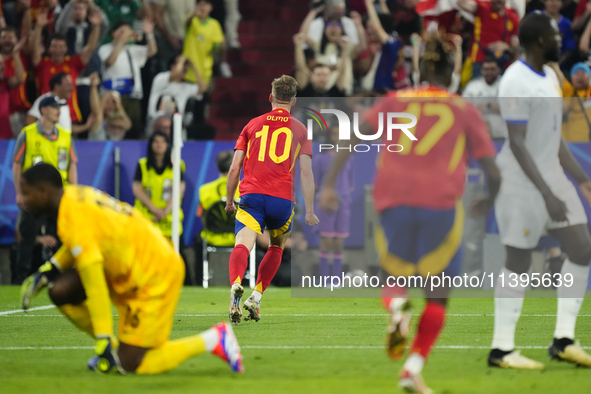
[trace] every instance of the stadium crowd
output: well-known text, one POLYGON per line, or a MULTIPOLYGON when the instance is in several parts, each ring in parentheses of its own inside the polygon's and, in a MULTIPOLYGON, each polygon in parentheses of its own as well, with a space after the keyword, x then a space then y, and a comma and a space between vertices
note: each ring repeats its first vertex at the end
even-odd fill
POLYGON ((192 138, 197 140, 205 120, 206 107, 213 84, 214 63, 219 64, 219 75, 230 77, 232 72, 224 56, 227 47, 238 47, 237 28, 239 19, 238 0, 8 0, 1 1, 0 29, 0 58, 2 81, 0 85, 0 138, 16 138, 24 127, 40 119, 39 102, 49 94, 67 101, 68 106, 63 108, 59 125, 73 133, 76 139, 101 140, 148 139, 153 131, 171 132, 170 119, 173 112, 189 113, 184 123, 192 138))
POLYGON ((327 0, 313 2, 299 32, 293 38, 295 49, 295 76, 299 85, 301 97, 343 97, 351 95, 375 96, 388 91, 407 88, 419 83, 418 58, 424 49, 421 38, 427 32, 434 29, 444 31, 447 36, 448 51, 454 54, 456 64, 450 89, 472 100, 481 109, 493 138, 504 139, 507 131, 501 119, 496 99, 500 76, 509 65, 521 56, 517 34, 521 17, 532 12, 545 12, 555 20, 562 39, 560 61, 553 66, 561 82, 565 104, 563 132, 566 139, 575 142, 589 141, 591 127, 590 76, 591 3, 582 0, 578 3, 571 0, 493 0, 327 0))

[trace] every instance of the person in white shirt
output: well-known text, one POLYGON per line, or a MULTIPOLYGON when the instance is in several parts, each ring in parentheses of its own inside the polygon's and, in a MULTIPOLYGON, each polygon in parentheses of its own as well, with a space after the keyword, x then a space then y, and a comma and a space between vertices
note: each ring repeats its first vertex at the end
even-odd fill
MULTIPOLYGON (((72 79, 70 75, 64 72, 56 73, 49 81, 50 91, 38 97, 29 111, 25 120, 25 124, 28 125, 33 123, 41 119, 41 114, 39 106, 40 102, 45 98, 51 96, 55 96, 59 102, 69 100, 74 87, 72 79)), ((73 132, 74 133, 79 133, 87 130, 92 118, 85 125, 72 125, 71 115, 69 106, 66 105, 61 107, 59 120, 57 124, 64 128, 73 132)))
POLYGON ((507 126, 501 116, 498 102, 499 80, 500 69, 495 58, 489 57, 482 62, 482 77, 470 81, 467 85, 462 94, 470 102, 479 108, 486 123, 493 139, 505 139, 507 136, 507 126))
POLYGON ((544 365, 528 358, 515 351, 515 329, 520 316, 527 284, 517 278, 527 276, 536 288, 536 274, 529 274, 532 250, 545 230, 560 243, 567 255, 560 273, 553 274, 551 280, 560 279, 556 286, 558 302, 555 331, 549 349, 551 359, 567 361, 577 365, 591 367, 591 357, 575 339, 575 324, 587 289, 591 256, 591 239, 585 211, 574 184, 567 177, 566 172, 575 181, 586 202, 591 202, 591 181, 574 157, 561 135, 562 111, 562 93, 556 73, 545 63, 558 61, 560 54, 560 37, 556 21, 545 14, 530 13, 519 24, 519 40, 525 52, 524 57, 511 65, 501 79, 499 90, 500 113, 507 123, 508 138, 497 158, 497 164, 501 172, 502 182, 495 204, 495 210, 501 241, 506 246, 506 261, 496 281, 495 294, 494 334, 488 361, 489 366, 524 369, 543 369, 544 365))
POLYGON ((162 101, 167 96, 173 99, 176 106, 176 112, 184 113, 187 101, 191 97, 202 98, 202 93, 207 90, 207 86, 193 63, 188 59, 182 55, 172 59, 169 64, 169 71, 159 73, 153 80, 148 106, 148 122, 154 119, 157 112, 170 110, 161 107, 162 101), (197 77, 197 83, 189 82, 183 79, 190 67, 197 77))
MULTIPOLYGON (((348 38, 352 47, 354 47, 360 44, 360 33, 356 24, 352 18, 345 16, 345 2, 342 0, 333 0, 325 12, 325 17, 332 16, 338 16, 342 25, 343 31, 348 38)), ((309 38, 315 41, 320 42, 323 36, 325 28, 325 18, 321 17, 316 18, 309 24, 309 28, 303 33, 307 33, 309 38)), ((317 12, 321 11, 323 6, 316 7, 317 12)))
POLYGON ((132 40, 138 42, 141 38, 135 33, 128 22, 120 21, 112 27, 113 42, 101 46, 98 51, 99 56, 103 64, 103 89, 116 91, 120 94, 123 106, 132 121, 132 128, 127 134, 132 138, 142 138, 144 121, 142 114, 141 101, 143 97, 141 70, 148 58, 154 56, 158 51, 153 33, 154 23, 147 19, 143 22, 142 28, 147 40, 147 45, 141 45, 131 44, 132 40))

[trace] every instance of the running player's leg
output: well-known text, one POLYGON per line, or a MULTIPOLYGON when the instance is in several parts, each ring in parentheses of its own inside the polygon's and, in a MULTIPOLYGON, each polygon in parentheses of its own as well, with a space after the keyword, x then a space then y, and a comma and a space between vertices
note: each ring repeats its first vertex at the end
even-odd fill
POLYGON ((260 303, 263 293, 270 284, 278 269, 282 260, 284 245, 290 235, 293 223, 292 222, 294 214, 293 204, 290 200, 269 196, 264 196, 265 214, 265 222, 270 235, 270 245, 259 267, 255 289, 250 297, 244 302, 244 307, 249 313, 247 320, 260 320, 260 303))
POLYGON ((53 303, 57 306, 59 310, 81 330, 87 333, 94 338, 94 334, 89 312, 86 303, 86 294, 78 273, 75 269, 67 270, 55 280, 49 288, 48 294, 53 303))
POLYGON ((589 273, 589 263, 591 259, 591 237, 587 223, 550 230, 550 234, 557 239, 568 256, 564 262, 560 273, 562 286, 557 287, 558 308, 556 326, 554 334, 554 339, 549 351, 552 358, 565 360, 587 366, 591 366, 591 358, 575 341, 575 324, 587 289, 589 273), (572 278, 572 286, 566 286, 565 280, 569 274, 572 278))
POLYGON ((255 245, 257 234, 261 234, 265 226, 265 209, 264 196, 259 194, 248 194, 243 196, 239 205, 236 215, 236 222, 235 231, 236 239, 235 246, 231 254, 229 264, 231 291, 229 316, 232 323, 239 324, 242 318, 241 300, 244 290, 241 284, 246 270, 248 266, 250 252, 255 245))

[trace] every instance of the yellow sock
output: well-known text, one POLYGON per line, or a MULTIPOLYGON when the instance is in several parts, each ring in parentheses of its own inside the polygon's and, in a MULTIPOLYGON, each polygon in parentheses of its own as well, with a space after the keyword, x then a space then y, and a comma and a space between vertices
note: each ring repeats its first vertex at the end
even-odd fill
POLYGON ((67 317, 81 330, 87 333, 94 338, 94 333, 90 316, 88 309, 86 305, 86 300, 82 303, 77 305, 71 304, 66 304, 58 307, 59 310, 67 317))
POLYGON ((135 373, 142 374, 155 374, 160 373, 174 369, 183 362, 190 358, 214 349, 206 347, 206 338, 203 336, 208 336, 209 331, 202 334, 166 342, 158 348, 153 348, 146 352, 141 363, 135 373))

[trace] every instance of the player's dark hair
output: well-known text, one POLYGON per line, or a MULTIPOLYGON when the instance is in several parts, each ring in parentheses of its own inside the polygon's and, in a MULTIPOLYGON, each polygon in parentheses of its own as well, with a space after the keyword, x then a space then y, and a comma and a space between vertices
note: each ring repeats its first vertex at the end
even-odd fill
POLYGON ((272 90, 274 99, 278 102, 290 103, 295 97, 297 93, 297 89, 298 85, 297 81, 293 77, 286 75, 282 75, 282 76, 273 80, 272 85, 272 90))
POLYGON ((166 151, 164 155, 163 163, 164 167, 172 167, 171 150, 171 144, 170 139, 167 134, 160 131, 155 131, 150 137, 148 141, 147 156, 147 169, 153 168, 156 169, 157 165, 156 161, 155 154, 152 148, 153 143, 156 137, 160 137, 164 138, 168 146, 166 151))
POLYGON ((63 188, 63 183, 62 178, 60 172, 56 168, 51 165, 44 163, 38 163, 22 173, 21 178, 25 180, 29 185, 33 186, 37 186, 43 184, 48 184, 54 187, 59 188, 63 188))
POLYGON ((111 35, 117 30, 123 26, 128 26, 129 28, 133 28, 132 27, 131 23, 125 20, 119 20, 114 23, 109 31, 110 36, 111 35))
POLYGON ((57 85, 61 85, 63 81, 63 79, 69 75, 70 74, 68 74, 64 72, 60 72, 51 77, 51 78, 49 82, 50 91, 53 91, 56 86, 57 85))
POLYGON ((393 18, 391 14, 383 13, 379 13, 378 16, 380 22, 383 29, 388 35, 392 34, 395 30, 396 26, 393 18))
POLYGON ((67 42, 67 39, 65 35, 57 33, 54 33, 50 38, 50 42, 54 41, 55 40, 67 42))
POLYGON ((454 63, 450 55, 450 49, 447 43, 444 42, 438 33, 427 35, 425 42, 425 49, 420 61, 420 72, 422 77, 426 80, 435 80, 445 86, 448 86, 451 80, 451 74, 453 73, 454 63))
POLYGON ((233 159, 233 152, 230 150, 226 150, 221 152, 217 155, 216 160, 217 167, 219 172, 223 174, 228 173, 232 163, 233 159))
POLYGON ((523 18, 519 25, 518 35, 520 44, 525 50, 527 50, 540 41, 539 38, 547 35, 549 29, 552 29, 551 20, 550 16, 544 13, 535 13, 535 12, 527 15, 523 18))

